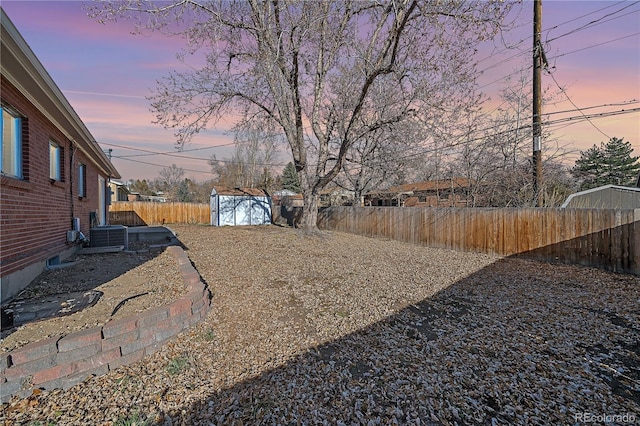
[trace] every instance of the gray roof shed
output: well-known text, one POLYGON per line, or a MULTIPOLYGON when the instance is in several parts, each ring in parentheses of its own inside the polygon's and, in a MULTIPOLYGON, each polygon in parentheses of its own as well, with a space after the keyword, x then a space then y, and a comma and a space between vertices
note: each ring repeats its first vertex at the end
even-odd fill
POLYGON ((583 191, 570 195, 562 205, 561 208, 596 208, 619 209, 640 209, 640 188, 610 185, 603 186, 583 191))

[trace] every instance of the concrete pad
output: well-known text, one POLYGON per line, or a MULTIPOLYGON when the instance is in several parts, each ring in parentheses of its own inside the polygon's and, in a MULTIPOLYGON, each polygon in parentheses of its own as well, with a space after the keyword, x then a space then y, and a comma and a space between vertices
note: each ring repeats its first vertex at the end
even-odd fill
POLYGON ((88 254, 109 253, 113 253, 120 252, 124 250, 124 246, 109 246, 107 247, 87 247, 82 249, 77 253, 80 254, 88 254))

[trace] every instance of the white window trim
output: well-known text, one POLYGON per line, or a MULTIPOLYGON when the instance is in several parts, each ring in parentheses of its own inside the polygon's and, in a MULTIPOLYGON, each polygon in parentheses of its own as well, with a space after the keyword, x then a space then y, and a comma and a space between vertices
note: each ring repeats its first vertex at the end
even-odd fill
POLYGON ((50 157, 50 179, 56 181, 60 182, 62 178, 62 174, 61 172, 62 166, 61 151, 61 147, 55 142, 50 140, 49 143, 50 151, 49 149, 50 157))
POLYGON ((2 174, 19 179, 23 179, 22 160, 23 160, 22 149, 22 117, 3 105, 4 106, 0 106, 0 130, 2 133, 0 136, 0 168, 2 170, 2 174), (4 162, 4 147, 6 142, 4 139, 4 115, 5 113, 11 117, 12 119, 15 132, 12 135, 12 139, 10 142, 12 146, 11 152, 14 157, 11 171, 7 171, 3 169, 4 162))

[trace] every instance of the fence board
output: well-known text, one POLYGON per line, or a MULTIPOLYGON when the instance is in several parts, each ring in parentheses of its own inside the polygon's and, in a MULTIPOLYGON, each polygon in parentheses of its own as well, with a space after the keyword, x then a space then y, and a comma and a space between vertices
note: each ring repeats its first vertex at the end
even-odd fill
MULTIPOLYGON (((579 264, 640 275, 640 210, 570 209, 512 209, 462 208, 330 207, 320 211, 318 224, 323 228, 369 236, 389 238, 422 245, 465 251, 475 251, 503 255, 520 255, 545 260, 579 264)), ((110 223, 132 226, 177 223, 210 224, 209 204, 182 203, 115 202, 110 207, 110 223)))
POLYGON ((467 251, 476 251, 504 255, 519 255, 549 261, 557 261, 580 264, 640 275, 640 210, 570 209, 534 209, 439 208, 355 207, 331 207, 320 211, 320 224, 327 229, 395 239, 428 246, 467 251))
POLYGON ((194 203, 166 203, 144 202, 115 202, 110 205, 109 212, 110 224, 114 225, 118 224, 130 226, 151 225, 157 225, 173 223, 198 224, 206 224, 210 223, 210 208, 208 204, 194 203))

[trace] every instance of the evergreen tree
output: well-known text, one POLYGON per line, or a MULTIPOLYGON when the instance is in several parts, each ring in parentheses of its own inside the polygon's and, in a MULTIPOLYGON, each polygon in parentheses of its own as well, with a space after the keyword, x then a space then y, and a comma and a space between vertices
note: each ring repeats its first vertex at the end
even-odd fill
POLYGON ((613 136, 608 143, 602 142, 600 147, 594 146, 585 151, 582 151, 572 170, 573 176, 580 181, 580 190, 593 188, 608 184, 621 185, 632 185, 640 171, 640 156, 632 156, 633 149, 630 142, 626 142, 613 136))
POLYGON ((633 149, 630 142, 624 142, 623 139, 618 139, 614 137, 604 146, 605 160, 605 170, 609 183, 620 185, 629 185, 633 183, 640 170, 639 156, 632 157, 633 149))
POLYGON ((189 180, 185 179, 178 184, 176 190, 176 201, 181 202, 193 202, 189 186, 189 180))
POLYGON ((300 193, 301 191, 300 185, 297 173, 294 164, 290 161, 285 167, 283 171, 282 180, 283 187, 284 189, 292 191, 296 193, 300 193))

